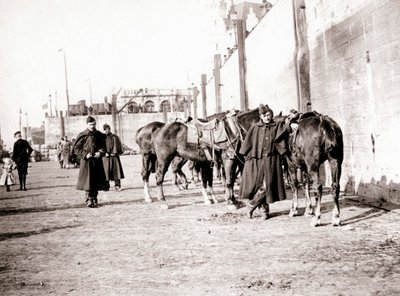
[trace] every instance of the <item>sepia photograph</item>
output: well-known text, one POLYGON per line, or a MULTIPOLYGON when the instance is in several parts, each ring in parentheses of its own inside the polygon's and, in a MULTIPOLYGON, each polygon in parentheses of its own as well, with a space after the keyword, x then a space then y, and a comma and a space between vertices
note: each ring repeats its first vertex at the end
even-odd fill
POLYGON ((0 0, 0 296, 48 295, 95 296, 204 296, 395 296, 400 294, 400 158, 396 156, 400 149, 400 0, 0 0))

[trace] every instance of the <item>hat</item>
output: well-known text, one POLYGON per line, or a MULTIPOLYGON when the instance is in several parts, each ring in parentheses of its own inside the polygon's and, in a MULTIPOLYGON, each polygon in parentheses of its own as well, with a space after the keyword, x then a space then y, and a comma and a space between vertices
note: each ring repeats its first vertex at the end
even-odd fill
POLYGON ((260 104, 259 109, 259 114, 264 114, 268 112, 270 112, 273 117, 273 110, 271 108, 270 109, 268 105, 260 104))
POLYGON ((107 123, 103 125, 103 129, 106 130, 108 128, 112 129, 111 128, 110 125, 108 125, 107 123))
POLYGON ((14 133, 14 138, 17 134, 21 134, 21 131, 18 131, 14 133))
POLYGON ((95 118, 91 117, 93 116, 88 116, 86 121, 87 123, 96 122, 95 118))

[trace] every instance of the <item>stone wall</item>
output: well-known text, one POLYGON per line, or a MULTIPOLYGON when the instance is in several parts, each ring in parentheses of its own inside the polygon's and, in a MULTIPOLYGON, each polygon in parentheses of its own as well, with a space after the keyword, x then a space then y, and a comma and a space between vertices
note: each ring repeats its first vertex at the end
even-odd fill
MULTIPOLYGON (((310 77, 312 109, 330 116, 338 122, 344 132, 345 155, 341 183, 342 188, 349 192, 400 202, 400 178, 399 174, 400 160, 396 155, 400 148, 397 129, 400 123, 400 17, 400 0, 355 0, 351 1, 333 0, 306 0, 307 33, 310 52, 310 77)), ((292 0, 280 0, 266 15, 246 40, 247 82, 250 108, 256 107, 261 103, 267 103, 277 112, 281 111, 285 113, 292 108, 298 108, 297 89, 294 59, 295 41, 292 0)), ((223 110, 240 107, 237 51, 221 68, 221 93, 223 110)), ((208 113, 215 112, 215 95, 214 84, 212 80, 207 87, 208 113)))

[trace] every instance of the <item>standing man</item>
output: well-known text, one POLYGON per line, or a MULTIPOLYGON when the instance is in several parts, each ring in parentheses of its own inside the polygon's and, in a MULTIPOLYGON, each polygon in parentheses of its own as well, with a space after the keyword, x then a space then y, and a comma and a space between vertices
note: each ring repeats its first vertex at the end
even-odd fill
POLYGON ((243 172, 243 177, 240 189, 240 194, 243 199, 249 199, 249 215, 250 219, 256 207, 260 209, 264 219, 268 219, 269 209, 269 204, 278 201, 286 199, 286 194, 284 184, 281 156, 286 152, 286 138, 288 135, 289 126, 282 122, 274 122, 273 117, 273 111, 266 105, 260 105, 259 110, 260 122, 253 124, 250 128, 239 152, 244 155, 246 160, 243 172))
POLYGON ((108 124, 104 124, 103 128, 106 134, 105 138, 106 150, 105 157, 103 157, 103 163, 105 171, 106 178, 108 182, 110 181, 114 181, 116 190, 119 191, 121 190, 121 181, 124 177, 122 166, 119 155, 123 153, 123 148, 120 140, 118 136, 112 133, 111 134, 111 129, 108 124))
POLYGON ((104 169, 102 159, 105 153, 105 135, 96 129, 96 121, 92 116, 88 116, 86 121, 87 125, 87 129, 80 133, 77 137, 72 150, 75 155, 77 155, 80 160, 80 167, 76 189, 85 191, 85 197, 87 206, 92 208, 98 206, 98 191, 103 190, 107 191, 109 188, 108 183, 105 177, 104 169))
POLYGON ((13 147, 13 152, 12 159, 16 164, 19 178, 20 186, 20 190, 26 191, 26 176, 28 173, 28 166, 29 158, 33 150, 28 142, 22 138, 21 131, 14 132, 14 137, 16 140, 13 147))

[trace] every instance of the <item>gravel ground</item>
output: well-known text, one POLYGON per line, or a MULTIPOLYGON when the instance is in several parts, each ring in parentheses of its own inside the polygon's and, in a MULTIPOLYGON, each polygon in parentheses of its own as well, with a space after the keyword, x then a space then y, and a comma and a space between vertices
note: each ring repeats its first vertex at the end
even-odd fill
MULTIPOLYGON (((99 194, 100 207, 95 209, 85 208, 82 192, 74 190, 79 169, 61 170, 56 162, 39 162, 30 164, 26 192, 17 190, 19 186, 13 186, 11 192, 6 192, 4 187, 0 187, 0 295, 238 295, 400 295, 400 206, 353 196, 340 198, 342 227, 331 227, 330 222, 331 201, 328 195, 323 198, 322 227, 310 227, 310 218, 302 216, 291 218, 287 216, 291 200, 276 203, 271 206, 272 217, 268 220, 261 220, 258 214, 250 221, 246 216, 246 208, 231 212, 223 200, 223 189, 220 182, 216 182, 214 190, 221 203, 208 206, 203 205, 198 185, 191 183, 188 191, 180 191, 173 186, 170 174, 166 175, 165 194, 171 208, 164 211, 157 201, 150 204, 145 203, 140 172, 141 161, 139 156, 122 156, 126 178, 122 182, 123 189, 120 193, 113 189, 99 194)), ((151 194, 156 195, 155 180, 151 176, 151 194)), ((303 199, 299 201, 303 212, 305 203, 303 199)))

